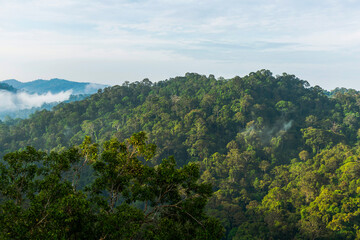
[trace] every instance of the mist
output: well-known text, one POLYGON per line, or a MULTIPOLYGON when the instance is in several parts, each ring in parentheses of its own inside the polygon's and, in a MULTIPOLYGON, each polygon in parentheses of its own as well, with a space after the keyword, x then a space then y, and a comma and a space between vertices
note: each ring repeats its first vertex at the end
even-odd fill
POLYGON ((41 107, 44 103, 61 102, 69 99, 71 94, 72 94, 72 90, 62 92, 55 94, 49 92, 45 94, 32 94, 25 92, 16 92, 16 93, 0 90, 0 112, 9 111, 13 111, 25 109, 29 109, 35 107, 41 107))
POLYGON ((290 122, 285 122, 283 125, 283 126, 282 130, 286 132, 292 127, 293 121, 293 120, 288 121, 290 122))
POLYGON ((88 83, 90 84, 86 85, 85 90, 84 89, 85 94, 91 94, 97 92, 98 89, 100 89, 104 88, 104 85, 100 84, 92 83, 88 83))

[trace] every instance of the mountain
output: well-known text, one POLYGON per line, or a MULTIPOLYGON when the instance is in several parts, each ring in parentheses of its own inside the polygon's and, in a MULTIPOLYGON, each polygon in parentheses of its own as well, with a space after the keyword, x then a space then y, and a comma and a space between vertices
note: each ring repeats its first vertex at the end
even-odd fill
POLYGON ((44 94, 50 92, 54 94, 67 91, 72 90, 72 94, 76 95, 79 94, 90 94, 94 93, 99 89, 107 87, 107 85, 90 83, 85 83, 69 81, 67 80, 54 78, 50 80, 41 80, 41 79, 29 82, 24 83, 13 79, 9 80, 2 81, 2 82, 14 87, 14 88, 22 90, 27 92, 32 93, 44 94))
POLYGON ((158 146, 154 157, 145 164, 155 166, 172 154, 181 166, 195 162, 200 168, 200 182, 212 184, 214 193, 207 205, 207 212, 221 221, 226 230, 226 239, 356 239, 360 234, 360 169, 359 165, 360 141, 360 94, 356 91, 342 89, 328 93, 318 86, 311 87, 309 83, 289 74, 274 76, 269 70, 261 70, 241 77, 226 79, 192 73, 155 83, 145 80, 106 88, 81 101, 59 104, 50 111, 45 110, 35 113, 28 119, 0 125, 0 151, 2 155, 30 145, 47 152, 63 150, 71 146, 81 144, 86 135, 101 145, 114 137, 122 141, 140 131, 146 131, 149 141, 158 146))
POLYGON ((0 90, 8 91, 9 92, 14 92, 14 94, 17 90, 17 89, 10 85, 6 83, 0 83, 0 90))
POLYGON ((100 89, 106 87, 106 85, 91 83, 82 83, 69 81, 61 79, 39 80, 23 83, 13 79, 0 82, 0 89, 6 90, 1 92, 0 93, 0 99, 2 100, 0 103, 0 120, 20 118, 27 118, 30 114, 43 109, 51 110, 50 109, 63 101, 68 102, 80 100, 85 98, 91 94, 96 92, 100 89))

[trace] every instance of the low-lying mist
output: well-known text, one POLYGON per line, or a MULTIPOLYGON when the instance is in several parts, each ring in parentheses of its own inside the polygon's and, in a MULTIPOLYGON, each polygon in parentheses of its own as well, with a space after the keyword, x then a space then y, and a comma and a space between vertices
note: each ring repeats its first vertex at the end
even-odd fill
POLYGON ((0 91, 0 112, 9 111, 15 111, 25 109, 29 109, 35 107, 41 107, 45 103, 60 102, 65 101, 69 99, 71 94, 72 94, 72 90, 65 91, 55 94, 49 92, 45 94, 32 94, 25 92, 15 92, 17 93, 1 90, 0 91))

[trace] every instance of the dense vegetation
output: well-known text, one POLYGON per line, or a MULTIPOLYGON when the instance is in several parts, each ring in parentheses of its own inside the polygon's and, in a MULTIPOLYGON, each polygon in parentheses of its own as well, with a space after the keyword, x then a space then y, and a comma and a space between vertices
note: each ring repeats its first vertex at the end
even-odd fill
POLYGON ((273 76, 269 70, 262 70, 243 77, 235 77, 229 80, 189 73, 184 76, 155 83, 148 80, 107 88, 82 101, 58 105, 54 110, 38 112, 29 119, 15 123, 0 125, 0 151, 4 154, 29 145, 45 151, 59 151, 80 143, 87 134, 101 145, 113 137, 122 141, 134 132, 146 131, 151 141, 158 145, 158 150, 148 164, 157 165, 167 156, 174 155, 182 167, 194 161, 201 165, 201 182, 213 184, 214 194, 207 205, 208 213, 220 219, 226 230, 226 239, 355 239, 360 237, 360 166, 358 161, 360 132, 359 128, 360 94, 353 90, 341 90, 329 93, 317 86, 311 88, 307 82, 287 74, 273 76))
POLYGON ((138 158, 149 160, 155 153, 155 145, 146 143, 145 133, 141 132, 134 135, 123 143, 115 139, 105 142, 103 152, 98 156, 97 144, 92 144, 88 136, 78 148, 71 148, 61 153, 54 152, 47 154, 29 147, 25 150, 8 154, 4 157, 5 163, 0 165, 0 239, 7 239, 185 239, 219 239, 223 234, 223 229, 218 221, 205 215, 204 209, 208 198, 212 192, 210 184, 197 183, 199 176, 199 166, 191 162, 178 170, 173 158, 164 159, 156 168, 148 166, 138 158), (78 190, 83 171, 91 167, 94 173, 91 177, 92 184, 84 190, 78 190))

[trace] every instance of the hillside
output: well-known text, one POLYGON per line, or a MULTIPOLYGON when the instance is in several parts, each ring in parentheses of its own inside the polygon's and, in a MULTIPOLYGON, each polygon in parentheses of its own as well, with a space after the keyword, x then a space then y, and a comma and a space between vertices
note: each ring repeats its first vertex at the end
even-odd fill
POLYGON ((44 110, 36 113, 30 118, 12 125, 0 124, 0 150, 2 154, 30 145, 46 151, 58 151, 72 145, 80 144, 86 134, 101 145, 114 136, 122 141, 136 132, 146 131, 150 141, 157 145, 158 149, 151 163, 156 166, 164 158, 172 154, 181 166, 195 161, 201 165, 201 181, 213 184, 214 195, 208 204, 208 212, 221 220, 226 230, 226 239, 354 239, 360 235, 359 228, 360 201, 358 188, 360 189, 358 158, 360 95, 355 91, 339 91, 327 94, 318 86, 310 87, 309 83, 287 74, 274 77, 269 70, 262 70, 243 77, 236 77, 227 80, 193 73, 152 84, 148 79, 138 82, 109 87, 84 100, 56 106, 53 111, 44 110))
MULTIPOLYGON (((209 156, 215 152, 225 153, 227 144, 236 138, 239 133, 246 133, 252 130, 260 131, 264 139, 268 142, 282 131, 285 125, 292 127, 280 138, 290 138, 283 144, 297 146, 301 144, 301 134, 300 129, 306 127, 306 117, 311 115, 316 116, 316 122, 328 121, 329 113, 335 110, 335 101, 322 94, 322 89, 315 87, 309 88, 306 82, 298 79, 294 76, 288 75, 273 77, 269 71, 259 71, 243 78, 238 77, 228 80, 216 80, 213 75, 208 77, 196 74, 188 74, 184 77, 180 77, 152 84, 149 80, 107 88, 85 100, 69 104, 61 104, 52 111, 45 111, 35 114, 32 118, 21 122, 2 137, 2 150, 14 150, 30 144, 36 147, 46 150, 80 143, 86 134, 100 142, 110 136, 118 136, 121 140, 135 132, 142 130, 147 131, 151 139, 169 154, 173 154, 178 159, 185 161, 202 159, 209 156)), ((283 149, 293 153, 287 156, 296 156, 297 150, 293 147, 283 146, 283 149)), ((356 133, 348 132, 351 141, 356 141, 356 133)), ((342 131, 350 131, 345 125, 342 131)), ((344 125, 337 119, 336 123, 344 125)))

